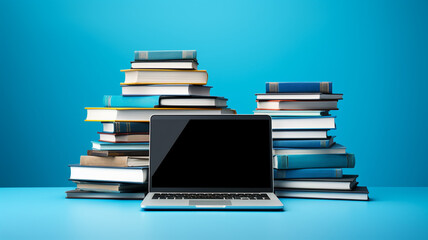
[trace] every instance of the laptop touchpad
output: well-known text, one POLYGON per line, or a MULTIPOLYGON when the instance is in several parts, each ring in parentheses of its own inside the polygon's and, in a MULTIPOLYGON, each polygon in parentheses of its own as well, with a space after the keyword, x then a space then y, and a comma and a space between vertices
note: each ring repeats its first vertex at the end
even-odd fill
POLYGON ((232 205, 230 200, 189 200, 189 205, 232 205))

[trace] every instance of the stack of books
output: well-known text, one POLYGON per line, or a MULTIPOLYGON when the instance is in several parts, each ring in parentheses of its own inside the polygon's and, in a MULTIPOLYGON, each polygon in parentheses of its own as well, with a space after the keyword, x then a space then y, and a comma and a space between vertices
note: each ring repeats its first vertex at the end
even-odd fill
POLYGON ((92 149, 87 151, 87 155, 81 156, 80 164, 70 165, 71 173, 70 180, 76 182, 77 188, 71 191, 67 191, 67 198, 101 198, 124 199, 143 199, 147 190, 147 179, 149 159, 149 123, 151 115, 181 115, 236 114, 235 110, 227 108, 227 98, 210 95, 211 86, 206 86, 209 74, 204 70, 197 70, 198 64, 195 50, 176 51, 136 51, 134 60, 131 64, 131 69, 121 70, 125 75, 125 81, 121 83, 122 95, 105 95, 103 101, 104 107, 88 107, 86 121, 102 122, 102 129, 99 133, 99 140, 92 142, 92 149))
POLYGON ((335 128, 335 117, 330 115, 330 110, 338 110, 337 106, 338 100, 342 99, 343 94, 332 94, 332 82, 267 82, 266 87, 266 93, 257 94, 257 108, 253 113, 258 114, 269 114, 272 118, 272 131, 275 175, 274 188, 278 197, 312 198, 358 200, 368 200, 368 191, 366 187, 359 187, 357 180, 358 175, 343 175, 343 168, 353 168, 355 164, 355 154, 347 153, 346 148, 334 141, 334 136, 330 136, 328 131, 335 128))

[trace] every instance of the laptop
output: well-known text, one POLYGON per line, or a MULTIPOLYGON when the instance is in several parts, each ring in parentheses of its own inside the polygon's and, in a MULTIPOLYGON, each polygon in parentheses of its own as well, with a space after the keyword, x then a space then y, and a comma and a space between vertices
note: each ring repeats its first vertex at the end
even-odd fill
POLYGON ((150 141, 149 192, 141 204, 142 208, 146 210, 164 210, 169 209, 184 210, 207 209, 232 210, 283 210, 283 205, 274 193, 273 182, 271 120, 270 116, 264 115, 153 115, 150 121, 150 141))

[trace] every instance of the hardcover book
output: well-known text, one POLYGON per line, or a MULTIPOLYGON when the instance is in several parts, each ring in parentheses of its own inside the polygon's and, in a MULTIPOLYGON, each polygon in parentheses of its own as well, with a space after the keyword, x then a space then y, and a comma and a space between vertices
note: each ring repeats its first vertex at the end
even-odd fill
POLYGON ((274 169, 274 175, 275 179, 290 179, 311 178, 342 178, 343 174, 343 172, 341 168, 310 168, 306 169, 300 169, 286 170, 274 169))
POLYGON ((275 189, 275 193, 278 197, 297 198, 331 199, 344 200, 360 200, 365 201, 369 200, 368 194, 369 194, 367 187, 357 187, 351 191, 347 190, 331 190, 309 189, 275 189))
POLYGON ((76 164, 72 164, 74 165, 69 165, 70 169, 70 180, 75 181, 90 181, 113 182, 136 183, 141 184, 146 183, 147 177, 147 167, 109 167, 87 166, 83 166, 76 164))
POLYGON ((149 156, 149 150, 87 150, 87 155, 94 156, 106 157, 123 156, 149 156))
POLYGON ((186 84, 182 85, 122 85, 122 96, 145 96, 150 95, 148 96, 155 95, 182 95, 189 96, 187 95, 202 96, 209 96, 211 87, 210 86, 196 85, 190 85, 186 84))
POLYGON ((352 190, 357 184, 356 179, 359 175, 345 175, 341 178, 329 178, 307 179, 278 179, 274 181, 274 186, 277 190, 277 188, 290 188, 311 189, 324 189, 347 190, 352 190))
POLYGON ((124 84, 196 84, 203 85, 207 84, 208 76, 207 72, 204 70, 184 70, 162 69, 128 69, 120 71, 125 72, 125 80, 124 84))
POLYGON ((274 130, 276 131, 272 131, 272 137, 274 140, 279 139, 327 139, 327 134, 328 130, 274 130))
POLYGON ((227 107, 227 99, 222 97, 208 96, 161 96, 159 102, 159 106, 162 107, 211 107, 222 108, 227 107))
POLYGON ((107 199, 128 200, 143 200, 146 194, 147 193, 139 192, 134 193, 128 192, 123 193, 109 192, 88 191, 78 190, 69 190, 71 191, 66 191, 66 198, 74 199, 107 199))
POLYGON ((276 148, 324 148, 331 147, 334 143, 334 136, 333 136, 326 139, 311 139, 313 140, 305 139, 291 140, 277 139, 273 140, 273 147, 276 148))
POLYGON ((256 94, 257 100, 340 100, 343 98, 343 94, 333 94, 313 93, 267 93, 263 94, 256 94))
POLYGON ((236 114, 236 111, 226 108, 84 108, 87 109, 87 117, 85 121, 113 122, 119 121, 128 122, 149 122, 151 116, 156 114, 157 115, 206 115, 229 114, 236 114))
POLYGON ((267 82, 266 85, 266 93, 324 93, 328 94, 332 93, 332 82, 267 82))
POLYGON ((198 62, 195 60, 166 60, 168 61, 162 60, 146 60, 144 61, 135 61, 131 62, 131 68, 134 69, 183 69, 192 70, 190 69, 196 70, 198 66, 198 62))
POLYGON ((197 54, 196 50, 163 50, 159 51, 135 51, 134 53, 134 57, 135 61, 144 60, 178 60, 185 59, 196 60, 197 56, 197 54))
POLYGON ((82 155, 80 158, 80 165, 83 166, 94 166, 117 167, 139 167, 148 166, 149 164, 149 157, 147 156, 118 156, 110 157, 90 156, 82 155))
POLYGON ((148 184, 137 184, 121 183, 99 182, 78 181, 74 181, 76 184, 76 190, 86 191, 101 192, 114 192, 118 193, 131 192, 138 192, 142 193, 147 192, 148 188, 148 184))
POLYGON ((122 143, 134 143, 149 142, 150 137, 148 133, 110 133, 98 132, 100 136, 100 142, 122 143))
POLYGON ((306 100, 257 100, 257 110, 337 110, 337 100, 318 100, 316 101, 306 100))
POLYGON ((345 154, 346 152, 346 147, 340 144, 336 143, 334 145, 328 148, 274 148, 273 150, 273 154, 278 155, 304 155, 323 154, 345 154))
POLYGON ((281 169, 291 169, 314 168, 354 168, 355 164, 355 158, 354 154, 346 154, 323 154, 301 155, 274 155, 274 168, 281 169))
POLYGON ((108 133, 148 133, 149 131, 149 123, 147 122, 104 122, 102 123, 103 127, 103 132, 108 133))
POLYGON ((125 107, 132 108, 153 108, 159 104, 159 97, 161 96, 132 96, 112 95, 105 95, 103 100, 104 106, 105 107, 121 108, 125 107))
POLYGON ((149 150, 149 144, 148 142, 140 143, 114 143, 95 141, 91 141, 92 145, 92 150, 149 150))
POLYGON ((329 116, 323 117, 272 117, 272 130, 278 130, 282 129, 284 130, 301 129, 299 130, 308 129, 318 129, 316 130, 325 129, 335 129, 335 117, 329 116))

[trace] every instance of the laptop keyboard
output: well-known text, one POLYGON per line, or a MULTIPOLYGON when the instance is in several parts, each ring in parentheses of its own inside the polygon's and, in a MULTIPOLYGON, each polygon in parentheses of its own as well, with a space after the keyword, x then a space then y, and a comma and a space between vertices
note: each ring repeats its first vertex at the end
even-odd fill
POLYGON ((267 194, 243 193, 177 193, 157 193, 153 195, 152 199, 220 199, 241 200, 270 200, 270 199, 267 194))

